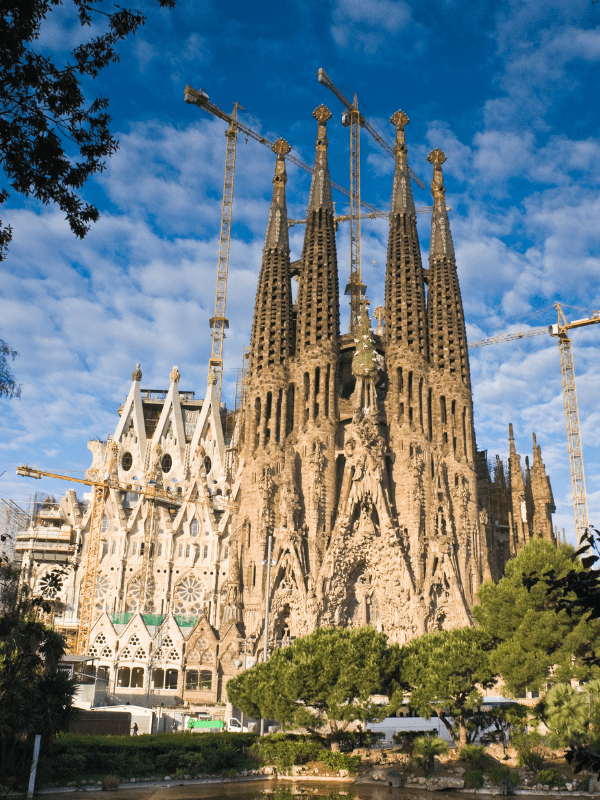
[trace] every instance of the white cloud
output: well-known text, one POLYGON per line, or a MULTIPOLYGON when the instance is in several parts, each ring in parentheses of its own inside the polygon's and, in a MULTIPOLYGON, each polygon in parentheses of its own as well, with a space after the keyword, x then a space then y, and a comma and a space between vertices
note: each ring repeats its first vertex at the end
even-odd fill
POLYGON ((398 35, 414 23, 410 6, 401 0, 337 0, 333 11, 331 33, 338 48, 373 55, 384 46, 390 47, 389 35, 398 35))

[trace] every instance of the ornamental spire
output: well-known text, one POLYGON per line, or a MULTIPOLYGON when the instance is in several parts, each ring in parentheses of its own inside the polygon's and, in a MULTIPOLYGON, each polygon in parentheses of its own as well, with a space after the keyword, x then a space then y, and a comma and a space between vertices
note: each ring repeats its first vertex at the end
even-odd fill
POLYGON ((324 105, 320 105, 311 115, 318 121, 318 128, 316 146, 316 155, 309 200, 308 212, 321 208, 327 209, 333 213, 333 206, 331 192, 331 186, 327 158, 327 148, 328 144, 326 124, 332 115, 330 110, 324 105))
POLYGON ((280 248, 289 251, 289 242, 285 188, 287 177, 285 165, 285 156, 291 151, 291 147, 285 139, 279 138, 272 146, 272 150, 277 154, 277 158, 273 183, 274 188, 265 241, 265 248, 280 248))
POLYGON ((430 259, 445 256, 454 260, 455 256, 446 207, 445 192, 442 169, 442 165, 446 160, 446 156, 440 149, 436 148, 428 155, 427 160, 434 166, 434 171, 431 190, 434 200, 434 208, 432 214, 430 250, 430 259))
POLYGON ((410 119, 403 111, 399 110, 390 118, 390 122, 396 127, 396 138, 394 149, 396 159, 390 215, 392 217, 398 213, 407 213, 415 216, 414 200, 412 194, 407 157, 407 149, 404 130, 410 119))

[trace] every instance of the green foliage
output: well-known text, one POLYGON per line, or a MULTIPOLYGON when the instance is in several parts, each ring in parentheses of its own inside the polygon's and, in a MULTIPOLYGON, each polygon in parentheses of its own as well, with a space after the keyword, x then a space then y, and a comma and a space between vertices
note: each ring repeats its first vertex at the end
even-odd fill
POLYGON ((437 756, 447 754, 448 750, 448 744, 438 736, 434 735, 422 735, 415 738, 413 745, 413 751, 421 758, 416 758, 417 763, 419 763, 427 774, 432 774, 434 769, 434 757, 437 756))
POLYGON ((287 771, 291 766, 303 764, 317 760, 323 748, 320 742, 309 736, 298 736, 282 733, 276 733, 260 738, 252 748, 249 754, 261 763, 274 764, 279 771, 287 771))
POLYGON ((471 769, 464 774, 465 787, 472 789, 478 789, 484 786, 484 777, 483 772, 479 769, 471 769))
POLYGON ((507 766, 500 766, 489 770, 488 774, 491 782, 498 786, 503 783, 513 788, 519 784, 520 779, 517 771, 511 769, 507 766))
MULTIPOLYGON (((20 397, 21 391, 21 387, 17 385, 15 379, 10 370, 9 366, 8 359, 14 360, 18 353, 11 348, 5 341, 0 339, 0 397, 6 397, 10 399, 16 397, 20 397)), ((2 230, 0 228, 0 238, 2 234, 2 230)), ((0 245, 0 254, 1 252, 1 243, 0 245)))
POLYGON ((581 691, 577 691, 569 684, 558 684, 552 687, 545 696, 543 703, 545 721, 549 729, 548 742, 552 747, 586 747, 598 745, 600 736, 600 681, 594 680, 585 685, 581 691))
POLYGON ((589 792, 589 785, 591 776, 586 776, 578 780, 577 785, 577 789, 580 791, 589 792))
POLYGON ((236 772, 256 766, 256 762, 247 753, 248 748, 258 739, 257 734, 228 733, 205 733, 200 735, 175 734, 141 735, 136 737, 124 736, 82 736, 67 734, 56 739, 41 752, 39 768, 40 782, 58 782, 88 779, 100 780, 109 773, 124 779, 149 777, 157 774, 224 774, 229 770, 236 772))
POLYGON ((490 663, 490 654, 493 649, 493 638, 483 630, 469 627, 430 633, 413 640, 400 650, 400 682, 411 690, 409 704, 419 715, 428 719, 432 716, 439 716, 456 743, 467 744, 474 738, 479 724, 488 725, 475 716, 483 698, 476 685, 487 687, 492 685, 496 674, 490 663))
POLYGON ((351 774, 355 774, 357 767, 361 761, 361 756, 352 756, 346 753, 327 750, 321 750, 318 755, 318 760, 326 764, 331 769, 335 771, 342 769, 346 769, 351 774))
MULTIPOLYGON (((0 165, 13 190, 27 196, 32 195, 46 204, 54 201, 64 213, 72 231, 81 239, 99 215, 95 207, 83 202, 77 193, 91 175, 104 169, 104 158, 113 154, 119 145, 109 131, 108 101, 100 96, 88 104, 80 82, 97 78, 101 70, 119 59, 115 46, 145 23, 144 15, 98 0, 72 0, 81 27, 91 26, 93 20, 102 21, 106 27, 105 32, 77 45, 72 52, 69 63, 56 64, 49 58, 36 52, 35 44, 44 23, 55 7, 60 5, 59 0, 3 0, 0 19, 0 165)), ((11 227, 0 227, 0 261, 4 258, 7 246, 12 237, 11 227)), ((0 187, 0 206, 9 197, 7 190, 0 187)), ((158 0, 160 5, 173 7, 175 0, 158 0)))
POLYGON ((504 577, 496 584, 489 582, 484 584, 477 593, 481 604, 474 606, 474 616, 483 629, 496 639, 498 645, 491 657, 493 670, 504 677, 507 690, 516 696, 519 687, 526 686, 531 689, 539 689, 546 683, 551 674, 562 681, 572 677, 582 678, 593 674, 598 668, 587 665, 584 660, 594 648, 600 648, 600 623, 587 619, 586 613, 576 608, 569 614, 565 608, 559 609, 560 589, 550 590, 542 580, 524 586, 523 575, 533 576, 542 579, 545 573, 551 572, 558 576, 583 570, 581 563, 575 558, 573 548, 566 545, 555 546, 550 542, 535 540, 526 545, 520 553, 507 564, 504 577))
POLYGON ((56 667, 65 651, 65 639, 39 622, 39 605, 17 606, 0 618, 0 774, 17 782, 24 778, 35 735, 41 733, 43 749, 59 732, 67 730, 78 712, 73 706, 75 682, 56 667))
POLYGON ((523 731, 513 735, 512 743, 518 754, 517 761, 519 767, 525 766, 534 770, 540 770, 544 761, 544 741, 542 736, 536 731, 527 732, 523 731))
POLYGON ((566 784, 566 779, 553 767, 549 767, 538 772, 536 777, 537 783, 544 785, 549 785, 550 788, 557 787, 564 787, 566 784))
POLYGON ((339 745, 341 751, 351 751, 357 748, 368 748, 376 746, 379 741, 385 739, 385 733, 379 732, 356 730, 346 731, 338 731, 335 735, 335 740, 339 745))
POLYGON ((483 745, 468 744, 460 749, 460 757, 471 765, 472 768, 476 768, 484 758, 485 754, 485 746, 483 745))
MULTIPOLYGON (((399 748, 403 752, 412 755, 414 751, 414 744, 415 740, 423 735, 423 731, 400 731, 392 735, 392 740, 399 748)), ((434 728, 434 733, 436 732, 434 728)))
POLYGON ((119 788, 120 784, 120 780, 118 776, 111 774, 105 776, 102 780, 102 791, 115 791, 119 788))
POLYGON ((344 731, 352 720, 369 721, 385 717, 389 710, 372 702, 372 695, 385 694, 391 698, 390 705, 398 707, 400 695, 395 679, 398 671, 398 646, 387 647, 387 637, 368 626, 358 630, 319 628, 308 636, 294 640, 291 646, 277 650, 268 661, 245 671, 228 682, 227 691, 230 701, 249 716, 274 719, 285 725, 305 728, 324 737, 320 730, 329 723, 333 737, 344 731))

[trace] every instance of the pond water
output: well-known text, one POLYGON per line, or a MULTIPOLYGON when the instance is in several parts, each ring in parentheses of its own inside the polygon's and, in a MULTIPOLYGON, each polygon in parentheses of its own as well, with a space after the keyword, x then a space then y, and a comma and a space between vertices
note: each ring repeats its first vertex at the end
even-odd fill
MULTIPOLYGON (((272 781, 262 782, 227 784, 221 785, 212 784, 206 785, 190 784, 177 786, 120 790, 111 793, 110 800, 235 800, 295 800, 451 800, 466 800, 467 796, 457 792, 418 792, 413 789, 397 788, 385 786, 339 783, 320 784, 296 782, 292 784, 286 782, 275 785, 272 781)), ((67 794, 51 794, 52 800, 90 800, 88 792, 71 792, 67 794)), ((472 795, 468 795, 469 800, 472 800, 472 795)))

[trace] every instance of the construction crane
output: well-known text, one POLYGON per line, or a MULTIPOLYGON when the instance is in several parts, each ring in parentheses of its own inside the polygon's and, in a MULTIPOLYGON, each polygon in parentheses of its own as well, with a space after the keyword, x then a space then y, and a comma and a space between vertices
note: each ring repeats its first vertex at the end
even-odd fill
POLYGON ((229 327, 229 322, 225 315, 226 307, 227 283, 232 216, 237 134, 237 114, 238 108, 243 108, 235 102, 226 135, 227 140, 219 247, 218 270, 214 316, 209 320, 212 331, 212 347, 210 360, 208 382, 217 384, 218 389, 219 407, 221 397, 223 362, 223 344, 225 336, 225 329, 229 327))
MULTIPOLYGON (((374 212, 364 212, 360 214, 360 219, 369 219, 384 218, 389 220, 389 212, 385 211, 376 211, 374 212)), ((425 207, 416 208, 415 210, 417 214, 430 214, 433 210, 434 206, 423 206, 425 207)), ((345 215, 336 215, 334 219, 336 223, 351 221, 351 215, 347 214, 345 215)), ((292 227, 296 225, 306 224, 306 219, 299 220, 297 219, 288 219, 288 227, 292 227)), ((449 206, 445 206, 447 211, 451 211, 453 209, 449 206)))
POLYGON ((560 303, 554 303, 558 316, 557 324, 518 333, 504 334, 470 343, 468 349, 545 334, 557 337, 559 346, 569 457, 576 535, 578 545, 582 542, 582 538, 589 525, 578 409, 571 338, 567 335, 570 330, 600 323, 600 311, 594 311, 591 318, 586 318, 568 323, 562 310, 560 303))
POLYGON ((156 500, 160 500, 174 506, 180 506, 182 501, 151 484, 151 479, 145 487, 135 487, 123 484, 118 481, 116 470, 117 444, 113 443, 110 447, 101 474, 105 476, 96 480, 74 478, 63 474, 45 471, 25 465, 16 468, 17 475, 39 479, 47 477, 78 483, 93 487, 93 496, 90 520, 90 532, 85 575, 82 583, 81 608, 76 647, 76 654, 83 655, 87 653, 94 607, 95 590, 106 496, 111 488, 142 494, 151 500, 149 512, 150 525, 146 519, 145 555, 142 573, 145 578, 140 580, 140 603, 142 603, 142 592, 146 593, 147 587, 148 565, 151 554, 152 535, 156 527, 156 500))

